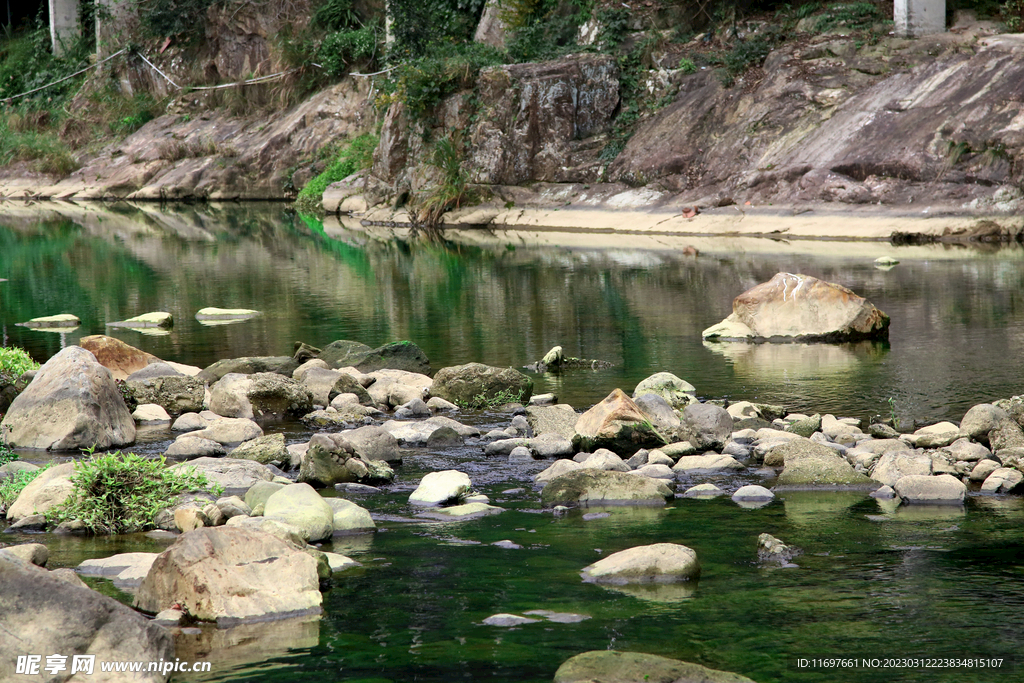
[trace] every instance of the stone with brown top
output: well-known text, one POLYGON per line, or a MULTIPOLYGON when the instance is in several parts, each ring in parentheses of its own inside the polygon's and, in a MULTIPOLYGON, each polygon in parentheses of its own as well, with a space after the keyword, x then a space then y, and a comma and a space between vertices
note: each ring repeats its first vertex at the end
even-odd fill
POLYGON ((666 440, 656 431, 648 418, 634 401, 627 396, 622 390, 617 388, 603 400, 579 417, 575 426, 574 446, 581 450, 594 451, 600 448, 606 448, 622 456, 630 456, 642 448, 655 448, 666 444, 666 440))
POLYGON ((92 335, 81 338, 80 346, 93 354, 99 363, 110 370, 115 379, 125 380, 130 375, 154 362, 160 362, 159 358, 152 354, 141 350, 113 337, 105 335, 92 335))

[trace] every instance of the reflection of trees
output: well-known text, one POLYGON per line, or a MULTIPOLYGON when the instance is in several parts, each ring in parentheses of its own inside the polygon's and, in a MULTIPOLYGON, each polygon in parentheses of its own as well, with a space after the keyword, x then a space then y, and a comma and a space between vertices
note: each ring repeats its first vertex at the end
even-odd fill
POLYGON ((558 390, 581 404, 598 400, 616 386, 628 389, 652 371, 667 370, 692 381, 702 395, 784 402, 796 408, 862 414, 887 412, 886 398, 894 396, 901 419, 959 417, 970 404, 1016 392, 1012 379, 1022 369, 1024 278, 1017 251, 956 261, 906 262, 888 272, 875 270, 869 260, 841 259, 841 249, 829 248, 826 256, 791 253, 716 255, 710 250, 696 260, 671 250, 590 249, 528 244, 513 237, 471 235, 472 243, 453 230, 450 243, 416 244, 373 229, 330 229, 274 206, 100 207, 69 204, 45 222, 25 208, 0 220, 11 228, 0 230, 0 276, 12 279, 0 291, 0 311, 15 344, 28 345, 41 360, 55 352, 57 340, 11 326, 32 317, 68 310, 83 318, 82 335, 104 331, 103 324, 151 310, 169 310, 178 321, 171 336, 143 340, 128 331, 123 338, 165 358, 203 365, 228 356, 287 353, 296 339, 319 345, 345 337, 373 345, 409 338, 424 348, 436 366, 473 361, 516 367, 535 360, 557 343, 571 355, 612 361, 616 367, 602 373, 566 374, 558 380, 558 390), (802 376, 773 377, 779 359, 730 360, 702 347, 699 331, 727 316, 734 296, 780 271, 801 272, 844 284, 872 301, 893 318, 888 354, 861 353, 843 370, 829 360, 833 354, 816 352, 821 372, 802 367, 802 376), (257 320, 212 331, 197 329, 191 316, 203 305, 255 308, 266 314, 257 320))

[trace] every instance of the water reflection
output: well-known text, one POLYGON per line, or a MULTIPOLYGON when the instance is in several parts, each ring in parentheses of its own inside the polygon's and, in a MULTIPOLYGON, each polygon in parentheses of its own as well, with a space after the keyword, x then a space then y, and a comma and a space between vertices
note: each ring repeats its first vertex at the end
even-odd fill
POLYGON ((873 268, 879 245, 794 242, 644 235, 616 236, 566 232, 450 231, 446 244, 412 242, 401 230, 363 226, 349 220, 321 223, 272 206, 68 205, 0 206, 0 276, 8 279, 0 296, 0 322, 7 328, 7 343, 24 346, 41 361, 85 335, 108 332, 162 358, 202 367, 227 356, 287 354, 297 339, 320 346, 337 339, 354 339, 373 346, 409 338, 424 348, 435 367, 475 361, 517 368, 537 360, 552 346, 562 345, 568 355, 611 361, 612 368, 537 376, 536 391, 555 391, 561 400, 582 408, 601 400, 616 386, 628 390, 654 371, 669 371, 693 383, 701 396, 782 403, 794 410, 861 416, 888 414, 890 397, 902 422, 960 418, 969 406, 1019 392, 1015 378, 1024 374, 1024 269, 1021 249, 980 252, 945 246, 887 248, 902 264, 888 273, 873 268), (699 332, 727 315, 734 296, 782 271, 806 273, 853 288, 891 316, 890 345, 703 345, 699 332), (105 325, 153 310, 171 311, 178 324, 159 337, 105 325), (14 323, 64 310, 76 313, 82 326, 58 337, 14 327, 14 323), (265 315, 239 325, 206 326, 193 319, 198 309, 211 305, 257 309, 265 315), (691 242, 700 248, 700 257, 684 256, 680 250, 691 242))
POLYGON ((882 361, 888 351, 888 344, 879 342, 863 342, 848 344, 758 343, 704 341, 704 347, 723 356, 730 361, 738 376, 757 381, 770 381, 802 379, 817 379, 829 376, 848 376, 860 372, 865 368, 882 361))

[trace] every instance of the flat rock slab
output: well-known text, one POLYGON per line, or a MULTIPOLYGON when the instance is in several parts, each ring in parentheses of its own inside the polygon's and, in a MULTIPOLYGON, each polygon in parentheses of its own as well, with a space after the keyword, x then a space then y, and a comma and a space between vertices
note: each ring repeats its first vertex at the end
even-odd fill
POLYGON ((195 318, 200 321, 235 320, 248 319, 262 315, 260 311, 249 309, 225 309, 214 307, 208 307, 199 310, 195 315, 195 318))
POLYGON ((164 328, 173 326, 173 316, 171 313, 162 311, 143 314, 123 321, 111 322, 105 324, 109 327, 142 328, 164 328))
POLYGON ((503 613, 490 616, 482 621, 483 624, 491 626, 505 627, 509 627, 533 623, 538 623, 540 620, 512 614, 503 613))
POLYGON ((135 552, 131 553, 123 553, 103 558, 86 560, 80 563, 76 569, 79 574, 86 576, 92 576, 112 578, 133 567, 145 566, 148 570, 154 560, 158 557, 159 553, 135 552))
POLYGON ((76 316, 72 314, 60 314, 56 315, 36 318, 17 324, 21 326, 37 328, 54 328, 77 327, 80 323, 80 319, 76 316))

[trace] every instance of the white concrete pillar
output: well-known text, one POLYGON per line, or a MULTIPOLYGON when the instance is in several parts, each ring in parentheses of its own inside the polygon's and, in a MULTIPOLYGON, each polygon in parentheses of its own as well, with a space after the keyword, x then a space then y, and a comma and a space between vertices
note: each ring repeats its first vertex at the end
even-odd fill
POLYGON ((945 31, 945 21, 946 5, 945 0, 894 0, 894 22, 896 35, 902 37, 917 37, 930 34, 941 33, 945 31))
POLYGON ((80 29, 78 20, 79 0, 49 0, 50 33, 53 53, 58 56, 64 53, 66 47, 70 47, 74 40, 80 36, 80 29))

